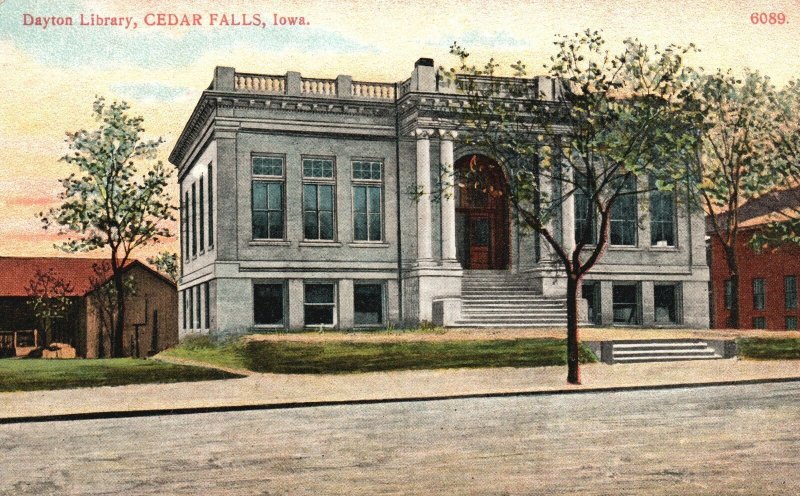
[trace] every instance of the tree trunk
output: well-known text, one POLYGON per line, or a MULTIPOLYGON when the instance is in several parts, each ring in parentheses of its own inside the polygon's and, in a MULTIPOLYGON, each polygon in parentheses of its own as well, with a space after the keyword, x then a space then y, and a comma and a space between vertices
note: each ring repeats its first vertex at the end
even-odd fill
POLYGON ((116 308, 117 314, 114 326, 114 331, 112 335, 112 356, 116 358, 123 356, 123 345, 124 339, 123 335, 125 318, 125 300, 123 276, 120 269, 113 274, 113 279, 115 290, 116 308))
POLYGON ((726 245, 725 250, 726 260, 730 275, 732 297, 731 298, 731 305, 728 322, 728 327, 735 329, 740 329, 739 297, 740 293, 740 279, 738 271, 738 261, 735 247, 726 245))
POLYGON ((580 347, 578 321, 579 317, 578 313, 579 277, 569 272, 567 276, 567 351, 568 372, 567 381, 569 384, 581 385, 580 370, 580 347))

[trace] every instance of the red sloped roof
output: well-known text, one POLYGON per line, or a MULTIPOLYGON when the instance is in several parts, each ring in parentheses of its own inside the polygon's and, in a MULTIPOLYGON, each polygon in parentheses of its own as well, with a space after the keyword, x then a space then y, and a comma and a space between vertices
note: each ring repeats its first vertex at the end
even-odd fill
MULTIPOLYGON (((20 297, 29 296, 27 289, 36 275, 37 271, 46 272, 52 268, 54 276, 62 279, 73 287, 72 296, 82 296, 88 293, 92 288, 92 279, 97 277, 94 267, 106 268, 102 275, 104 280, 109 280, 111 273, 108 259, 94 258, 40 257, 6 257, 0 256, 0 297, 20 297)), ((129 266, 137 261, 129 261, 129 266)))

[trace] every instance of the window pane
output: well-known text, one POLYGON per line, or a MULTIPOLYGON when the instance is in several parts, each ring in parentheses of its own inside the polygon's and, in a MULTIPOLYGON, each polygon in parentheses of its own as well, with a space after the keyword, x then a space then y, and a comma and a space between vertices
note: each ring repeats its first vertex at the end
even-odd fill
POLYGON ((369 211, 372 213, 380 213, 381 209, 381 188, 375 187, 369 187, 369 211))
POLYGON ((334 288, 333 284, 305 284, 305 303, 327 303, 332 304, 334 300, 334 288))
POLYGON ((316 212, 306 212, 304 215, 304 235, 305 239, 318 239, 319 233, 318 234, 317 216, 316 212))
POLYGON ((304 210, 316 210, 317 206, 317 190, 316 185, 303 185, 304 210))
POLYGON ((369 241, 377 241, 381 240, 381 214, 369 214, 369 241))
POLYGON ((253 208, 264 208, 267 203, 267 187, 266 183, 256 182, 253 185, 253 208))
POLYGON ((303 159, 303 173, 304 177, 321 178, 333 178, 333 160, 317 159, 303 159))
POLYGON ((267 208, 270 210, 282 210, 282 183, 269 183, 268 188, 268 199, 267 208))
POLYGON ((362 241, 367 239, 367 214, 361 213, 356 213, 354 217, 354 239, 362 241))
POLYGON ((283 176, 283 159, 278 157, 253 157, 253 174, 256 175, 279 176, 283 176))
POLYGON ((764 279, 753 279, 753 295, 754 309, 763 310, 765 305, 765 296, 764 279))
POLYGON ((322 211, 333 211, 333 187, 325 185, 318 186, 319 204, 319 209, 322 211))
POLYGON ((785 321, 787 330, 797 330, 798 328, 798 318, 795 316, 788 316, 790 317, 786 317, 785 321))
POLYGON ((253 237, 259 239, 263 239, 268 237, 268 223, 267 212, 257 212, 253 212, 253 237))
POLYGON ((319 212, 319 239, 328 240, 333 240, 333 216, 332 212, 319 212))
POLYGON ((382 175, 382 164, 379 162, 373 162, 371 167, 372 171, 371 178, 374 180, 380 180, 382 175))
POLYGON ((268 212, 269 230, 269 238, 274 239, 283 239, 283 216, 282 212, 268 212))
POLYGON ((383 315, 382 306, 382 284, 358 284, 354 286, 354 323, 357 325, 370 325, 381 324, 383 315))
POLYGON ((304 311, 304 322, 306 326, 323 325, 333 325, 333 318, 334 308, 331 306, 326 306, 306 305, 304 311))
MULTIPOLYGON (((637 209, 636 197, 633 195, 626 195, 616 199, 611 209, 611 244, 620 245, 636 245, 637 209)), ((625 185, 621 191, 633 191, 635 188, 635 176, 630 176, 625 179, 625 185)))
POLYGON ((357 186, 353 188, 354 200, 354 212, 361 212, 365 213, 367 205, 366 198, 366 188, 362 186, 357 186))
POLYGON ((278 325, 283 323, 283 304, 284 300, 283 293, 283 284, 256 284, 254 287, 254 319, 256 324, 267 325, 278 325))

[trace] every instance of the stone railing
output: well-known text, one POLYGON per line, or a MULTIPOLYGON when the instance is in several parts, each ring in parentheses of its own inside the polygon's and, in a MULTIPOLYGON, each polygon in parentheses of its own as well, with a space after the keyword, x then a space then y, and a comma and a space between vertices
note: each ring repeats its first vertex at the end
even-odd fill
POLYGON ((391 83, 361 82, 354 81, 352 83, 352 96, 358 98, 380 99, 389 100, 395 98, 395 85, 391 83))
POLYGON ((330 96, 335 96, 337 93, 336 79, 301 78, 301 93, 304 94, 330 96))
POLYGON ((395 85, 391 83, 367 82, 352 81, 351 76, 340 76, 335 79, 309 78, 301 77, 298 72, 289 72, 285 75, 269 75, 232 72, 229 68, 227 74, 220 72, 220 78, 215 80, 209 88, 225 89, 232 82, 233 90, 238 92, 276 94, 292 96, 326 97, 339 98, 350 98, 372 100, 393 100, 395 96, 395 85))
POLYGON ((239 91, 265 93, 277 93, 282 94, 286 92, 286 76, 249 74, 243 73, 235 73, 235 89, 239 91))

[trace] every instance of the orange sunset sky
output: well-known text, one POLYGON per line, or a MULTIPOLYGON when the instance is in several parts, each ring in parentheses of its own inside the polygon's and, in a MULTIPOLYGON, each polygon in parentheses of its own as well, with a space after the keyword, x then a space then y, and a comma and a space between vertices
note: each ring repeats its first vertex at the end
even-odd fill
MULTIPOLYGON (((648 44, 695 43, 701 50, 689 62, 709 69, 750 67, 771 75, 778 85, 798 76, 800 56, 800 2, 652 1, 392 1, 253 2, 99 1, 65 0, 46 1, 0 0, 0 221, 0 255, 61 255, 52 245, 58 238, 43 231, 34 214, 55 204, 60 187, 57 179, 70 174, 69 166, 57 160, 66 152, 64 133, 94 125, 90 113, 95 94, 128 101, 136 114, 144 115, 147 134, 165 138, 161 156, 165 161, 216 65, 234 66, 240 71, 280 74, 292 69, 308 76, 331 77, 350 73, 355 79, 393 82, 407 78, 417 58, 432 57, 437 65, 451 65, 448 48, 455 39, 469 50, 478 63, 493 55, 503 63, 522 59, 534 73, 553 51, 553 36, 590 28, 602 30, 614 51, 625 37, 637 37, 648 44), (146 26, 149 13, 199 14, 204 25, 188 27, 146 26), (77 25, 81 15, 130 17, 136 28, 77 25), (209 26, 210 14, 240 19, 258 14, 267 26, 209 26), (73 18, 73 26, 25 26, 26 16, 73 18), (749 18, 753 12, 783 13, 788 21, 782 25, 754 25, 749 18), (309 26, 281 27, 272 25, 273 16, 304 16, 309 26)), ((139 253, 142 258, 164 246, 139 253)), ((177 252, 177 239, 166 247, 177 252)))

